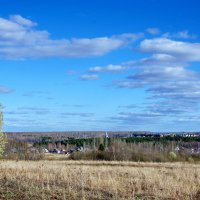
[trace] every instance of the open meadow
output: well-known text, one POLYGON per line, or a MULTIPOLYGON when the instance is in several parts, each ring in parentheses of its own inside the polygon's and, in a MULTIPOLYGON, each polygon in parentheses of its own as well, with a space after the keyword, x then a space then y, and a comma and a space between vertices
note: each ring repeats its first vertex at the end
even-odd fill
POLYGON ((77 199, 86 199, 90 200, 95 199, 114 199, 118 200, 127 199, 175 199, 185 200, 188 199, 200 200, 200 164, 182 163, 144 163, 140 162, 98 161, 61 161, 57 160, 35 161, 16 161, 2 160, 0 163, 0 200, 11 200, 15 199, 26 200, 31 200, 35 199, 40 200, 58 199, 56 200, 77 199))

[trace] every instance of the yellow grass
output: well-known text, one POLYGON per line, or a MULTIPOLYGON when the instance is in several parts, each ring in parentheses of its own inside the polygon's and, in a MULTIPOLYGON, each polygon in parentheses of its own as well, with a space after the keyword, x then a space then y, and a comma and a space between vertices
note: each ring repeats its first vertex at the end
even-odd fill
POLYGON ((86 199, 90 200, 95 199, 114 199, 118 200, 125 199, 181 199, 179 200, 191 199, 200 200, 200 164, 168 163, 145 163, 123 162, 83 161, 4 161, 0 161, 0 199, 16 199, 21 200, 25 199, 29 200, 36 199, 47 200, 52 199, 58 199, 62 200, 69 199, 86 199))
POLYGON ((46 160, 66 160, 69 156, 70 155, 63 154, 59 154, 47 153, 45 154, 43 159, 46 160))

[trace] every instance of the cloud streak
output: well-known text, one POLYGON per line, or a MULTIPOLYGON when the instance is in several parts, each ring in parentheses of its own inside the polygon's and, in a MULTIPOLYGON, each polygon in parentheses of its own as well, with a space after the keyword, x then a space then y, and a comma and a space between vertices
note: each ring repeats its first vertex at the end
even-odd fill
POLYGON ((155 39, 146 39, 142 41, 140 45, 140 49, 142 52, 155 53, 172 55, 178 59, 178 60, 188 62, 196 61, 200 61, 200 43, 192 43, 188 42, 176 41, 170 39, 164 38, 157 38, 155 39))
POLYGON ((83 74, 85 75, 81 75, 80 78, 81 80, 85 81, 98 80, 99 79, 98 75, 94 74, 83 74))
POLYGON ((8 111, 3 112, 7 115, 19 115, 17 116, 22 115, 46 115, 50 113, 50 110, 46 108, 34 107, 20 107, 16 110, 8 111))
POLYGON ((33 58, 56 57, 82 57, 101 56, 117 49, 122 48, 130 44, 136 40, 142 37, 142 34, 135 34, 127 33, 119 35, 114 35, 110 37, 84 38, 78 38, 54 40, 50 38, 50 32, 43 30, 36 30, 37 25, 38 24, 34 22, 19 15, 13 15, 8 19, 0 18, 0 59, 20 59, 33 58))
POLYGON ((110 72, 114 73, 123 71, 127 69, 127 67, 120 65, 114 65, 110 64, 105 67, 102 67, 98 66, 90 68, 89 69, 88 71, 93 73, 97 73, 110 72))
POLYGON ((12 92, 13 92, 13 90, 9 88, 4 86, 0 86, 0 94, 8 94, 12 92))
POLYGON ((190 34, 188 30, 183 30, 185 31, 180 31, 176 33, 171 34, 171 33, 168 32, 163 34, 162 36, 167 38, 171 38, 186 39, 196 39, 197 37, 198 36, 194 34, 190 34))
POLYGON ((85 118, 89 117, 93 117, 94 115, 94 113, 83 113, 69 112, 65 112, 61 113, 61 116, 64 117, 85 117, 83 118, 87 117, 85 118))
POLYGON ((156 28, 150 27, 152 28, 147 28, 146 30, 149 34, 154 35, 156 35, 160 33, 160 30, 157 28, 156 28))
POLYGON ((116 118, 117 119, 128 123, 132 122, 147 121, 157 121, 165 119, 168 122, 176 121, 176 119, 181 119, 187 121, 190 117, 195 120, 199 114, 200 86, 200 73, 189 66, 191 66, 193 62, 200 62, 200 43, 193 43, 173 40, 165 38, 157 38, 153 39, 146 39, 141 42, 139 46, 139 51, 152 54, 150 57, 141 59, 142 60, 127 62, 130 74, 124 79, 120 80, 116 80, 112 83, 119 88, 127 88, 132 89, 141 88, 148 94, 146 100, 148 104, 139 109, 129 107, 134 112, 120 112, 116 118))

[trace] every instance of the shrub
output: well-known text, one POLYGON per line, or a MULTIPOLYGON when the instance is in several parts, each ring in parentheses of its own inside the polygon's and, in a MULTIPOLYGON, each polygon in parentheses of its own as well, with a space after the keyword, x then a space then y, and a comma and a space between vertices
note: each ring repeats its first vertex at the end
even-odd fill
POLYGON ((170 160, 175 161, 177 157, 177 156, 174 152, 170 152, 169 155, 170 160))
POLYGON ((188 162, 193 163, 194 161, 195 160, 191 157, 189 157, 188 160, 188 162))
POLYGON ((97 150, 101 151, 105 151, 105 147, 102 143, 99 145, 99 149, 97 150))

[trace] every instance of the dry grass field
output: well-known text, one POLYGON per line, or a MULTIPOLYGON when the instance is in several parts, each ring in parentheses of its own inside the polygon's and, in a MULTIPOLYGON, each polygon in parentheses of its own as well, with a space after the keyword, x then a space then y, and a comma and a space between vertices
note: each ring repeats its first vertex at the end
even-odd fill
POLYGON ((200 164, 178 163, 145 163, 123 162, 84 161, 10 161, 2 161, 0 163, 0 200, 12 200, 16 199, 21 200, 46 200, 55 199, 59 200, 74 199, 86 199, 90 200, 97 199, 114 199, 118 200, 127 199, 172 199, 178 199, 182 200, 189 199, 200 199, 200 164))

